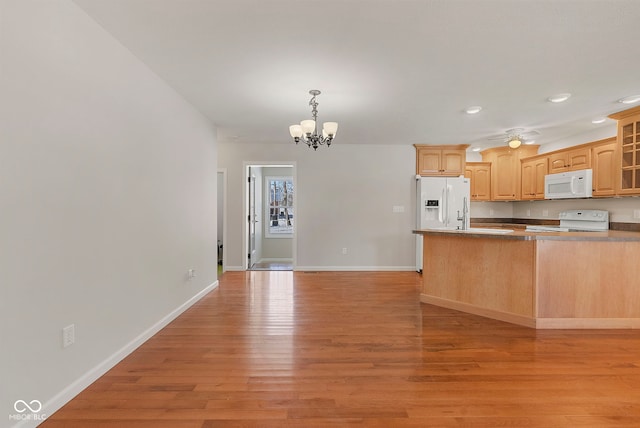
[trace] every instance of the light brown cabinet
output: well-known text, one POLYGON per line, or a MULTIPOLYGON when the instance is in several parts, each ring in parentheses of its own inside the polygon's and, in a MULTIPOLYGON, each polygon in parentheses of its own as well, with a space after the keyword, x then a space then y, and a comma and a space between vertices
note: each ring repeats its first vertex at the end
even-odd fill
POLYGON ((593 143, 591 156, 592 160, 593 176, 593 197, 612 196, 616 194, 615 184, 617 164, 618 163, 617 154, 617 142, 615 137, 593 143))
POLYGON ((618 171, 616 183, 617 193, 621 195, 640 194, 640 106, 608 116, 618 121, 617 147, 619 151, 618 156, 618 171))
POLYGON ((487 162, 467 162, 464 176, 470 179, 471 199, 473 201, 489 201, 491 198, 491 163, 487 162))
POLYGON ((544 199, 544 179, 548 172, 548 156, 536 156, 525 160, 521 160, 521 200, 533 200, 544 199))
POLYGON ((576 170, 591 168, 591 151, 589 147, 582 147, 577 149, 560 150, 549 155, 548 169, 550 174, 576 170))
POLYGON ((509 147, 500 147, 488 149, 481 152, 483 162, 491 162, 491 200, 502 200, 511 201, 520 199, 521 187, 521 166, 520 159, 536 155, 539 147, 538 145, 530 145, 526 146, 522 146, 517 149, 512 149, 509 147))
POLYGON ((466 159, 466 150, 469 145, 414 145, 416 149, 416 174, 422 176, 458 176, 463 175, 465 169, 466 159))

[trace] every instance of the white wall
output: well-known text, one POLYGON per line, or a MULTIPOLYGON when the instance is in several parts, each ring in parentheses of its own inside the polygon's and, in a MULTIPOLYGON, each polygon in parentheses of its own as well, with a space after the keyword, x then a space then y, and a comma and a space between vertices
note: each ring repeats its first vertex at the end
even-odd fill
POLYGON ((148 330, 216 281, 216 153, 215 130, 210 123, 69 0, 2 0, 0 14, 0 294, 0 382, 0 425, 4 426, 16 400, 40 400, 45 406, 41 412, 51 414, 66 398, 103 369, 148 330), (61 328, 73 323, 76 329, 76 344, 62 349, 61 328), (187 282, 186 269, 195 267, 198 277, 187 282))
POLYGON ((558 220, 560 211, 572 209, 596 209, 609 211, 610 222, 633 223, 640 223, 640 219, 633 218, 633 212, 640 209, 640 197, 623 197, 619 198, 598 198, 586 199, 527 201, 511 202, 472 202, 470 210, 472 219, 483 218, 514 219, 558 220))
POLYGON ((559 220, 559 212, 570 209, 596 209, 609 211, 609 218, 610 222, 632 223, 640 223, 640 219, 633 219, 633 210, 640 210, 640 198, 636 197, 626 197, 622 198, 603 198, 542 201, 534 201, 514 203, 514 208, 513 217, 525 219, 529 218, 536 219, 548 219, 559 220), (546 211, 546 217, 544 211, 546 211))
POLYGON ((511 202, 498 201, 494 202, 488 201, 483 201, 481 202, 471 202, 470 207, 470 213, 471 219, 484 218, 513 218, 513 203, 511 202))
MULTIPOLYGON (((338 138, 330 148, 322 147, 315 152, 292 142, 279 144, 219 144, 219 167, 229 170, 229 194, 236 196, 228 198, 227 251, 229 270, 242 268, 242 216, 243 162, 271 161, 286 164, 295 161, 297 178, 296 194, 297 198, 297 268, 319 270, 348 270, 367 269, 371 270, 400 269, 411 270, 415 268, 415 243, 412 231, 415 225, 415 148, 410 145, 357 145, 341 144, 338 138), (393 213, 393 205, 404 206, 404 213, 393 213), (347 255, 342 255, 342 248, 347 248, 347 255)), ((283 139, 288 139, 284 130, 283 139)))

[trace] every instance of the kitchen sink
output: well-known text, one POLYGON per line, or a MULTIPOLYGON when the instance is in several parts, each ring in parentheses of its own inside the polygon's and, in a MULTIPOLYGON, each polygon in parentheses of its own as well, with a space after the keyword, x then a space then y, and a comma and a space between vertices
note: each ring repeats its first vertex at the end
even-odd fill
POLYGON ((427 230, 440 231, 452 231, 468 233, 504 234, 513 232, 513 229, 491 228, 470 228, 466 230, 462 230, 457 227, 446 227, 433 227, 427 228, 427 230))
POLYGON ((471 233, 493 233, 504 234, 513 232, 513 230, 512 229, 490 228, 470 228, 465 231, 471 233))

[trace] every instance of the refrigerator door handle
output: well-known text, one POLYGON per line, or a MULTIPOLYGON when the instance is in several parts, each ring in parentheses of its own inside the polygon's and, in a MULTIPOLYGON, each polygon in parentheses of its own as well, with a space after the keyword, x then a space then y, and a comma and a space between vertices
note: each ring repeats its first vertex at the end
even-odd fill
POLYGON ((441 198, 439 202, 438 213, 438 218, 439 222, 444 224, 445 220, 443 213, 444 207, 445 190, 443 187, 441 194, 441 198))
POLYGON ((447 226, 449 226, 450 218, 450 211, 449 213, 450 208, 449 204, 450 200, 450 193, 451 187, 452 186, 448 185, 446 187, 446 218, 447 226))

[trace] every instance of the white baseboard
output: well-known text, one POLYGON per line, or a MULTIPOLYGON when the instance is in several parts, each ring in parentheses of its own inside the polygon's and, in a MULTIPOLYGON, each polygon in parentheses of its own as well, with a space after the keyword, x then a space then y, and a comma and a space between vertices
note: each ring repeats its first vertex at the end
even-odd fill
MULTIPOLYGON (((51 415, 62 407, 101 376, 134 351, 141 345, 185 311, 208 293, 218 287, 219 283, 217 279, 216 281, 205 288, 174 310, 109 357, 65 388, 45 403, 42 408, 45 410, 47 415, 51 415)), ((14 425, 14 428, 29 428, 36 427, 40 421, 35 421, 23 420, 14 425)))
POLYGON ((298 266, 294 267, 294 271, 415 271, 415 266, 410 266, 298 266))
MULTIPOLYGON (((413 265, 409 266, 294 266, 293 270, 296 271, 416 271, 416 266, 413 265)), ((246 271, 245 267, 239 266, 227 266, 225 271, 246 271)))

